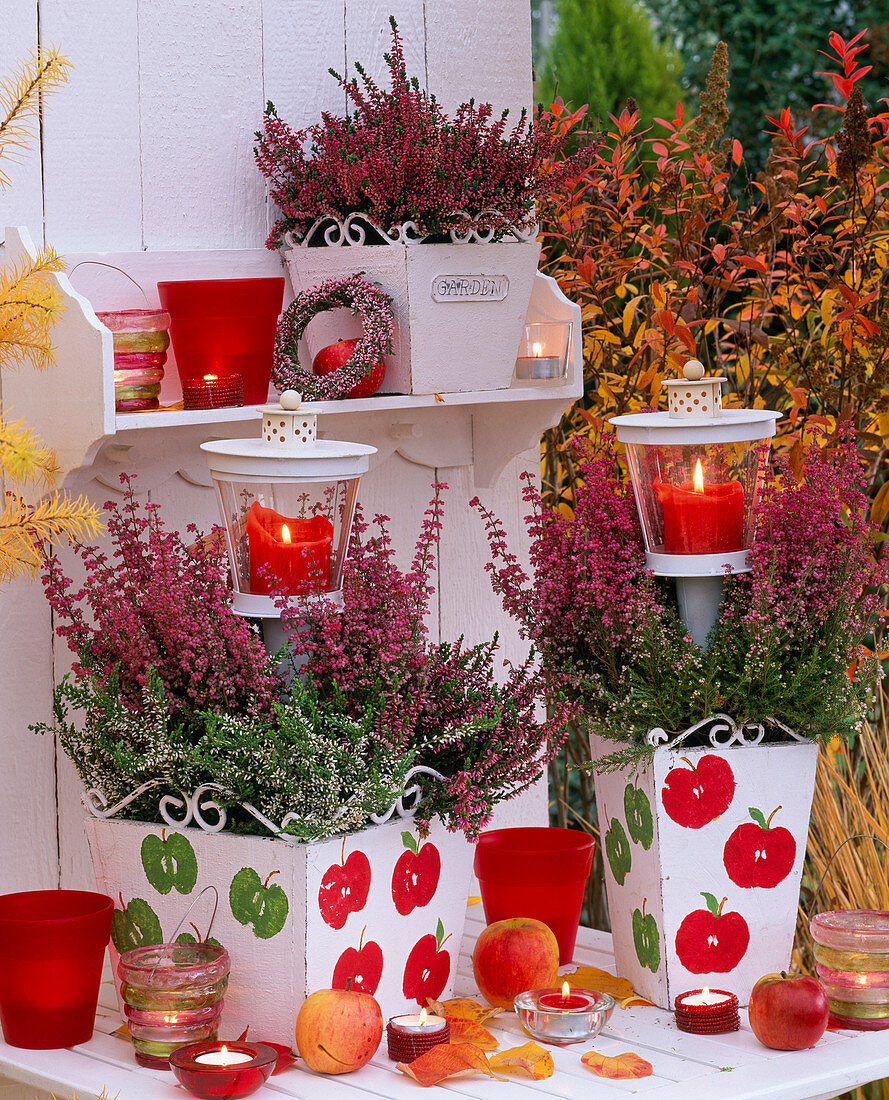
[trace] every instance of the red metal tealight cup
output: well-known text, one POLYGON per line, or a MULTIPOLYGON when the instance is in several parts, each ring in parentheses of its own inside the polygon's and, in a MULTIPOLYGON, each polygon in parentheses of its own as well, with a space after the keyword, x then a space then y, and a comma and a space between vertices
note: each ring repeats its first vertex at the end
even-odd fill
POLYGON ((450 1041, 450 1027, 448 1021, 441 1017, 427 1014, 424 1008, 419 1015, 403 1015, 390 1018, 387 1027, 387 1043, 389 1059, 395 1061, 409 1064, 436 1046, 450 1041))
POLYGON ((170 1067, 181 1084, 193 1095, 205 1100, 246 1097, 259 1089, 269 1078, 277 1061, 277 1053, 273 1048, 261 1043, 207 1041, 179 1048, 169 1056, 170 1067))
POLYGON ((187 410, 192 410, 242 406, 244 402, 243 395, 243 377, 239 374, 234 374, 219 376, 208 374, 200 378, 182 379, 183 407, 187 410))
POLYGON ((676 1025, 683 1031, 699 1034, 715 1034, 738 1030, 740 1026, 737 996, 729 991, 717 989, 702 988, 679 994, 674 1002, 676 1025))

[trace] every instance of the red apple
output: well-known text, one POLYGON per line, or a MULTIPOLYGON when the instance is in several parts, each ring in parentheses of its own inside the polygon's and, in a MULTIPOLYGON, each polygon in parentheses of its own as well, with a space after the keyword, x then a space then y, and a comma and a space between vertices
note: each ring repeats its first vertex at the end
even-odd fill
POLYGON ((371 871, 370 864, 365 854, 354 850, 342 864, 335 864, 328 868, 321 880, 318 897, 319 910, 323 920, 332 928, 339 929, 343 928, 349 913, 360 911, 366 903, 371 881, 371 871))
POLYGON ((731 803, 735 792, 735 781, 730 765, 723 757, 712 755, 703 755, 695 766, 688 758, 681 758, 688 768, 674 768, 667 774, 661 795, 664 808, 672 820, 684 827, 697 829, 703 827, 726 811, 731 803))
POLYGON ((485 928, 478 938, 473 952, 473 972, 480 992, 491 1005, 502 1008, 512 1008, 514 997, 522 991, 554 986, 557 978, 559 962, 558 942, 550 928, 542 922, 531 918, 513 918, 492 923, 485 928))
POLYGON ((376 1051, 382 1038, 383 1022, 381 1010, 375 999, 368 994, 351 990, 329 989, 314 992, 302 1003, 296 1020, 295 1035, 298 1051, 308 1067, 318 1073, 337 1074, 354 1071, 365 1065, 376 1051))
POLYGON ((403 995, 410 1000, 415 1000, 420 1007, 426 1006, 428 997, 436 1001, 445 988, 451 969, 450 953, 441 949, 449 936, 445 936, 443 923, 439 918, 436 933, 423 936, 413 947, 406 962, 403 977, 403 995))
POLYGON ((729 837, 724 847, 723 860, 726 871, 732 882, 743 888, 774 888, 791 872, 796 856, 796 843, 790 831, 783 827, 771 828, 772 819, 782 807, 778 806, 766 820, 762 811, 751 806, 749 813, 753 821, 739 825, 729 837))
POLYGON ((331 984, 334 989, 349 989, 373 995, 377 989, 381 978, 383 966, 383 955, 379 944, 374 941, 363 944, 364 928, 362 932, 358 948, 350 947, 345 949, 336 963, 331 984))
POLYGON ((416 908, 426 906, 432 899, 438 886, 441 868, 441 861, 438 849, 432 843, 427 843, 418 849, 416 840, 410 832, 402 832, 402 839, 407 850, 399 857, 394 869, 391 886, 394 904, 399 914, 407 915, 416 908))
POLYGON ((741 914, 737 912, 722 913, 727 897, 718 904, 713 894, 701 892, 709 908, 692 911, 682 921, 675 936, 675 950, 680 962, 685 969, 694 974, 727 973, 735 968, 746 953, 750 937, 748 925, 741 914))
MULTIPOLYGON (((312 370, 315 375, 321 376, 329 374, 341 368, 353 354, 359 342, 358 338, 347 340, 341 340, 320 350, 312 361, 312 370)), ((372 368, 369 374, 363 378, 344 395, 347 398, 356 398, 374 395, 379 389, 385 376, 385 363, 382 358, 372 368)))
POLYGON ((790 977, 784 972, 769 974, 759 979, 751 992, 748 1009, 748 1017, 751 1028, 759 1041, 769 1048, 780 1050, 798 1050, 814 1046, 825 1032, 829 1017, 829 1001, 823 986, 817 978, 806 975, 790 977))

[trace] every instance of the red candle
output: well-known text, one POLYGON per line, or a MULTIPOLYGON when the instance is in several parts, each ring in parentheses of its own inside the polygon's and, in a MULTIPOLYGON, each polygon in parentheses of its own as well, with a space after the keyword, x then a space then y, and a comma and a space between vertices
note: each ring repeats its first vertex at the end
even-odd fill
POLYGON ((538 1004, 543 1008, 567 1011, 576 1011, 580 1009, 589 1009, 593 1002, 592 998, 586 995, 576 993, 571 991, 567 981, 563 985, 560 993, 552 993, 542 994, 538 999, 538 1004))
POLYGON ((684 482, 678 486, 656 480, 656 490, 662 506, 664 529, 664 553, 681 554, 706 554, 744 550, 744 501, 742 485, 737 481, 705 485, 700 458, 696 462, 693 480, 684 482))
POLYGON ((254 501, 247 515, 246 526, 248 541, 250 588, 251 594, 268 595, 272 586, 277 582, 285 593, 301 595, 327 590, 329 586, 331 546, 334 526, 325 516, 288 518, 254 501))

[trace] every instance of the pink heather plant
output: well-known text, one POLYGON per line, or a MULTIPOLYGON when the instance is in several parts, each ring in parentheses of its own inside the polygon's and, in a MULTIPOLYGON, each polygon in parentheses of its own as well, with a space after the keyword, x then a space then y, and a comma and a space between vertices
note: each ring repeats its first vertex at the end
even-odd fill
POLYGON ((853 428, 846 424, 826 446, 811 445, 805 453, 799 483, 784 460, 776 460, 778 473, 754 511, 756 535, 750 558, 751 571, 727 582, 724 604, 707 653, 702 655, 679 620, 672 588, 647 572, 631 488, 606 439, 601 454, 583 453, 573 521, 546 509, 530 480, 523 493, 533 512, 525 519, 532 538, 530 580, 507 547, 501 522, 480 506, 493 558, 487 566, 496 592, 541 653, 551 698, 578 692, 584 721, 602 737, 629 742, 631 747, 608 758, 614 764, 634 759, 643 751, 645 733, 656 726, 675 734, 719 710, 742 722, 774 719, 813 739, 852 733, 859 725, 873 677, 873 661, 854 680, 846 674, 875 618, 887 578, 885 566, 874 558, 874 527, 866 520, 866 501, 853 428))
POLYGON ((425 782, 421 822, 438 812, 450 827, 474 836, 488 823, 494 804, 521 791, 537 780, 563 740, 571 707, 563 702, 540 724, 535 713, 543 689, 533 659, 509 669, 502 685, 495 679, 496 640, 466 649, 462 642, 430 644, 425 625, 442 522, 444 484, 437 484, 426 511, 410 569, 405 573, 397 567, 385 516, 374 517, 375 535, 365 539, 368 528, 359 515, 343 585, 343 607, 339 610, 324 601, 307 606, 290 605, 284 612, 298 647, 308 654, 307 673, 322 699, 354 716, 374 714, 375 741, 387 751, 414 753, 414 762, 435 768, 448 778, 446 783, 425 782))
POLYGON ((586 169, 592 154, 588 149, 562 160, 559 136, 521 114, 518 125, 507 134, 507 111, 494 120, 491 104, 463 103, 450 120, 434 97, 407 75, 401 40, 392 17, 392 47, 386 55, 392 90, 382 91, 356 62, 358 76, 348 81, 330 69, 356 110, 345 119, 323 112, 322 122, 309 129, 292 131, 269 102, 254 152, 258 168, 271 181, 270 195, 283 213, 267 240, 268 248, 280 247, 288 230, 301 237, 319 217, 342 219, 352 212, 363 212, 386 232, 410 219, 422 234, 438 235, 453 229, 492 230, 497 238, 512 228, 530 229, 534 221, 534 203, 586 169))
POLYGON ((117 668, 120 692, 130 710, 141 711, 152 669, 163 686, 171 715, 186 717, 204 709, 241 713, 269 713, 280 688, 261 640, 244 619, 231 612, 227 561, 221 540, 199 538, 193 524, 187 529, 198 540, 189 548, 176 532, 166 531, 155 503, 138 504, 130 479, 121 475, 126 488, 122 504, 106 502, 107 525, 114 547, 111 559, 96 547, 73 545, 88 574, 82 588, 75 592, 54 554, 45 559, 42 581, 56 620, 56 630, 78 657, 73 669, 78 679, 92 679, 98 688, 106 686, 117 668))

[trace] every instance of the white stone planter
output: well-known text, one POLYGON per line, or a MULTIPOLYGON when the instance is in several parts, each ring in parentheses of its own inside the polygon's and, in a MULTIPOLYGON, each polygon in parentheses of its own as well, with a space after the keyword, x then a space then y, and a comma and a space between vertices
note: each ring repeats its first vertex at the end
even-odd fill
MULTIPOLYGON (((714 747, 685 749, 678 742, 655 750, 647 767, 595 774, 596 797, 617 969, 642 995, 671 1011, 676 994, 706 986, 731 990, 746 1005, 753 985, 763 974, 784 970, 790 962, 818 750, 813 742, 751 744, 729 719, 720 725, 724 738, 715 733, 714 747), (766 832, 756 820, 759 814, 770 823, 766 832)), ((590 738, 593 762, 619 749, 617 743, 590 738)))
MULTIPOLYGON (((232 965, 220 1036, 237 1037, 249 1024, 253 1038, 292 1044, 297 1010, 312 990, 347 985, 375 993, 385 1016, 418 1010, 426 995, 450 997, 461 943, 474 847, 460 834, 448 833, 436 819, 427 840, 419 841, 412 821, 397 820, 348 835, 311 843, 174 828, 123 820, 97 820, 88 816, 86 826, 98 888, 116 899, 114 935, 120 945, 152 942, 171 936, 192 900, 208 885, 217 887, 220 902, 211 935, 228 949, 232 965), (406 838, 420 847, 418 856, 405 843, 406 838)), ((212 893, 198 903, 189 917, 205 936, 213 904, 212 893)), ((118 953, 111 949, 115 972, 118 953)))
MULTIPOLYGON (((327 245, 291 243, 283 253, 296 295, 331 277, 341 278, 360 270, 392 297, 395 319, 394 354, 386 357, 387 374, 381 392, 425 394, 504 389, 511 385, 541 247, 535 240, 505 239, 495 243, 474 242, 435 244, 402 240, 385 244, 364 244, 365 234, 355 215, 326 235, 327 245)), ((345 311, 319 315, 308 327, 303 365, 308 366, 318 349, 340 338, 350 338, 360 333, 360 322, 345 311)), ((311 230, 305 240, 315 240, 311 230)))

